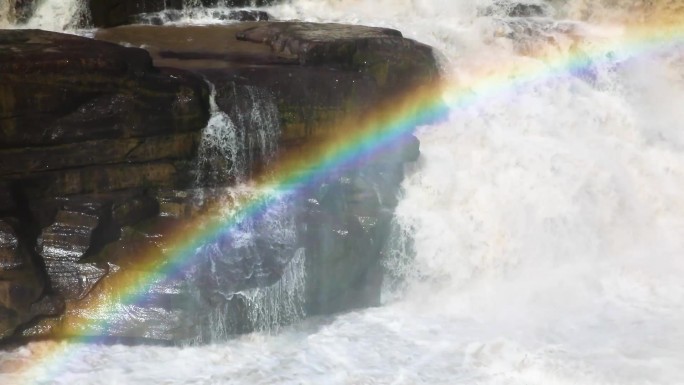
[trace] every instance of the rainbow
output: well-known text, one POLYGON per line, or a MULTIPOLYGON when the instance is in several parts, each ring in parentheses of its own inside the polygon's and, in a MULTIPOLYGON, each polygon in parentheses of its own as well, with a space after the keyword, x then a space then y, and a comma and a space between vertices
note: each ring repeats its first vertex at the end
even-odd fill
MULTIPOLYGON (((171 249, 163 263, 154 252, 140 257, 139 274, 116 274, 111 276, 110 286, 118 288, 115 293, 101 297, 91 303, 88 310, 95 314, 104 314, 116 303, 133 304, 142 300, 142 295, 158 276, 174 276, 191 264, 196 249, 244 221, 264 211, 279 195, 295 193, 339 169, 352 166, 361 159, 371 157, 379 151, 395 144, 414 132, 417 127, 445 120, 452 112, 476 103, 486 102, 489 98, 506 96, 520 88, 544 82, 556 77, 571 75, 603 62, 609 63, 684 47, 684 25, 654 25, 633 26, 614 39, 607 39, 604 44, 574 49, 569 53, 541 53, 526 65, 499 63, 491 63, 491 68, 481 68, 468 80, 445 80, 423 86, 398 100, 391 101, 354 126, 341 126, 331 131, 339 134, 313 146, 307 147, 296 156, 289 156, 279 161, 268 177, 258 178, 253 182, 261 193, 248 201, 240 202, 234 214, 228 218, 206 217, 197 219, 189 226, 194 232, 179 230, 171 235, 171 249)), ((12 369, 18 375, 18 383, 32 383, 37 377, 56 378, 68 363, 79 358, 80 346, 70 342, 83 342, 88 337, 78 337, 68 342, 54 343, 12 369)), ((88 335, 112 326, 105 321, 94 323, 76 319, 75 325, 64 331, 65 335, 88 335)))

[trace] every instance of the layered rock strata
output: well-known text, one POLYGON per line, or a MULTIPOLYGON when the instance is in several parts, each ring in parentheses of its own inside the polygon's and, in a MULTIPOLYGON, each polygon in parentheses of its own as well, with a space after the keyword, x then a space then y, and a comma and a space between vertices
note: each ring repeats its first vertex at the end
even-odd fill
POLYGON ((0 240, 0 282, 21 287, 22 297, 0 296, 0 308, 6 315, 0 323, 0 335, 45 336, 84 335, 183 342, 202 342, 226 338, 232 334, 276 327, 311 314, 326 314, 379 303, 382 274, 381 259, 405 163, 418 158, 418 140, 408 135, 398 146, 297 187, 298 194, 274 198, 267 207, 238 224, 230 224, 230 215, 257 200, 263 192, 233 185, 266 174, 280 161, 360 122, 379 105, 437 80, 437 69, 430 47, 405 39, 396 30, 332 24, 258 22, 208 27, 129 26, 98 31, 95 40, 38 31, 0 31, 0 50, 13 55, 0 55, 0 217, 8 223, 0 240), (199 236, 198 220, 225 218, 225 230, 213 232, 203 244, 179 255, 177 248, 184 237, 199 236), (134 299, 121 293, 123 282, 143 278, 147 283, 134 299))

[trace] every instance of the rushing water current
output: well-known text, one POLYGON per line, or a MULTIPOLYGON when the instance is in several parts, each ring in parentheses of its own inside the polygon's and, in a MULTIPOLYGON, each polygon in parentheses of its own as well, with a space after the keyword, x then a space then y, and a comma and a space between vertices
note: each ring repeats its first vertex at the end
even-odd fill
MULTIPOLYGON (((76 384, 666 384, 684 384, 684 47, 675 45, 664 51, 598 63, 580 71, 544 75, 545 57, 571 55, 571 47, 614 41, 617 48, 625 31, 621 24, 639 18, 640 6, 649 2, 623 1, 610 8, 610 1, 555 0, 544 4, 544 14, 529 19, 505 17, 505 8, 486 1, 425 0, 297 0, 267 10, 277 18, 354 23, 398 28, 406 35, 437 48, 446 78, 466 84, 505 68, 537 66, 541 75, 531 83, 484 95, 467 105, 455 105, 447 122, 419 129, 421 158, 409 171, 397 211, 398 237, 410 236, 415 256, 408 260, 400 253, 386 264, 405 280, 400 292, 388 293, 386 305, 323 319, 310 319, 274 335, 257 333, 209 346, 180 348, 76 345, 86 353, 66 362, 55 372, 37 370, 37 383, 76 384)), ((11 383, 20 375, 9 371, 12 361, 29 361, 60 342, 41 342, 0 353, 0 384, 11 383)), ((200 15, 181 22, 208 22, 200 15)), ((679 6, 674 0, 654 4, 679 6)))

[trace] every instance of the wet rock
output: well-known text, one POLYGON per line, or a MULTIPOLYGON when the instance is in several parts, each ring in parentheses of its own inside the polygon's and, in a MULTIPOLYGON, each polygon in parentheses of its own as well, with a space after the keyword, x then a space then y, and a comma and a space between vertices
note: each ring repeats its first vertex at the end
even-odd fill
POLYGON ((163 217, 169 217, 179 219, 189 219, 197 216, 203 208, 202 200, 200 196, 198 196, 199 191, 185 190, 159 189, 156 194, 156 199, 159 203, 159 215, 163 217))
POLYGON ((54 314, 53 310, 59 311, 58 306, 51 309, 46 305, 48 300, 42 300, 41 297, 44 291, 45 285, 42 275, 34 265, 26 245, 21 238, 17 236, 16 231, 10 223, 16 223, 16 220, 8 221, 3 219, 0 223, 0 253, 3 257, 3 268, 0 268, 0 338, 8 337, 14 332, 16 328, 38 316, 54 314))
POLYGON ((36 302, 31 305, 30 312, 34 317, 39 316, 50 316, 52 317, 61 315, 65 309, 65 303, 63 299, 57 296, 53 295, 45 295, 40 299, 36 302))
POLYGON ((0 220, 0 271, 15 269, 24 266, 24 257, 19 247, 19 241, 14 230, 7 222, 0 220))
POLYGON ((102 207, 82 207, 57 211, 53 224, 43 230, 38 241, 37 251, 42 256, 50 281, 52 289, 66 299, 81 299, 88 293, 107 272, 107 267, 81 261, 91 247, 91 238, 100 221, 98 217, 102 215, 102 207))
POLYGON ((0 180, 0 216, 4 213, 8 213, 16 210, 17 206, 16 205, 16 201, 12 195, 11 186, 9 182, 10 181, 0 180))
POLYGON ((42 286, 35 281, 23 282, 16 280, 4 280, 0 282, 0 304, 9 308, 14 309, 19 312, 26 312, 30 309, 31 305, 42 293, 42 286))
POLYGON ((199 130, 205 126, 208 117, 206 84, 200 78, 178 70, 161 70, 154 68, 148 53, 140 49, 123 47, 76 36, 33 30, 2 30, 0 34, 0 147, 6 148, 36 145, 45 146, 94 139, 137 137, 199 130))
POLYGON ((135 225, 145 219, 156 216, 159 212, 159 202, 150 196, 140 194, 126 199, 120 202, 115 203, 112 208, 112 219, 116 226, 120 228, 127 226, 135 225))
POLYGON ((41 319, 21 331, 24 336, 85 335, 204 342, 224 339, 235 333, 274 328, 308 314, 324 314, 378 304, 382 280, 381 253, 386 243, 405 163, 418 159, 418 140, 410 134, 376 153, 350 163, 281 202, 275 197, 264 207, 248 205, 262 198, 246 184, 237 190, 228 187, 237 180, 246 180, 300 150, 311 149, 341 130, 351 129, 382 104, 437 80, 437 67, 430 48, 389 29, 328 24, 255 22, 216 26, 173 27, 131 26, 97 31, 97 39, 146 47, 146 51, 85 39, 36 31, 0 32, 0 190, 4 184, 23 228, 18 245, 42 260, 48 283, 26 257, 23 266, 0 272, 0 280, 22 286, 20 300, 0 302, 7 321, 0 333, 9 333, 38 314, 58 316, 41 319), (208 89, 202 77, 215 84, 216 113, 233 131, 217 136, 236 135, 228 152, 218 152, 222 162, 197 161, 215 138, 197 135, 208 119, 208 89), (239 178, 202 178, 211 168, 241 173, 239 178), (249 215, 238 223, 229 215, 246 206, 249 215), (124 290, 134 282, 144 283, 144 289, 134 296, 124 290), (45 95, 31 107, 29 95, 45 95), (243 152, 243 158, 232 158, 235 145, 243 152), (113 299, 115 304, 102 310, 102 304, 113 299))
POLYGON ((0 338, 8 337, 13 333, 15 328, 21 323, 18 316, 16 311, 10 309, 0 305, 0 338))
POLYGON ((388 240, 393 212, 396 206, 400 183, 403 178, 403 161, 391 164, 369 164, 361 165, 336 177, 331 177, 303 195, 306 200, 300 221, 304 224, 301 236, 307 252, 307 283, 306 306, 307 314, 329 314, 357 308, 379 305, 384 272, 382 265, 382 250, 388 240))
POLYGON ((402 37, 401 33, 393 29, 335 24, 328 24, 293 22, 274 22, 261 24, 243 30, 236 35, 238 39, 269 45, 274 52, 286 56, 295 56, 301 65, 341 67, 348 70, 366 72, 372 75, 379 86, 400 85, 403 89, 433 80, 437 73, 432 51, 430 47, 402 37))
POLYGON ((0 52, 12 52, 7 55, 0 54, 0 178, 0 197, 6 197, 0 205, 0 211, 15 212, 19 203, 31 208, 37 222, 44 227, 54 213, 36 212, 45 200, 67 195, 97 193, 174 185, 192 179, 185 174, 187 162, 195 156, 200 130, 205 126, 209 115, 207 85, 200 77, 180 70, 154 68, 148 52, 70 35, 31 30, 0 31, 0 52))
POLYGON ((183 133, 172 135, 163 135, 151 137, 137 138, 94 140, 76 143, 71 143, 47 147, 29 147, 0 150, 0 176, 97 165, 124 163, 136 163, 170 159, 183 159, 190 158, 196 150, 199 137, 197 133, 183 133))
POLYGON ((163 191, 156 193, 162 201, 172 201, 194 207, 182 215, 165 215, 163 204, 159 216, 124 228, 118 240, 108 244, 100 251, 86 258, 87 262, 100 266, 108 266, 108 272, 84 298, 67 300, 65 313, 59 317, 44 320, 23 332, 25 336, 45 336, 57 333, 61 335, 100 335, 174 341, 211 341, 217 338, 211 331, 217 306, 232 308, 224 316, 234 318, 231 325, 219 325, 225 333, 221 338, 226 338, 231 334, 253 330, 248 316, 237 311, 248 299, 236 299, 246 290, 266 287, 279 281, 295 253, 296 241, 294 227, 285 239, 281 229, 274 229, 268 226, 283 226, 284 224, 257 219, 241 225, 240 229, 227 229, 205 238, 201 246, 189 249, 180 254, 175 250, 180 234, 195 234, 197 230, 188 219, 197 217, 197 210, 203 212, 204 217, 222 201, 224 210, 231 200, 225 200, 228 190, 163 191), (144 290, 135 296, 135 300, 102 309, 98 304, 106 298, 120 298, 127 287, 121 284, 133 281, 146 282, 144 290), (174 262, 184 266, 189 260, 192 264, 183 269, 172 268, 174 262), (175 271, 168 276, 164 271, 175 271))
POLYGON ((12 176, 25 195, 33 200, 38 198, 81 194, 104 193, 120 190, 156 187, 171 187, 180 183, 181 177, 178 171, 178 164, 168 161, 134 164, 121 164, 102 166, 93 166, 17 176, 12 176))

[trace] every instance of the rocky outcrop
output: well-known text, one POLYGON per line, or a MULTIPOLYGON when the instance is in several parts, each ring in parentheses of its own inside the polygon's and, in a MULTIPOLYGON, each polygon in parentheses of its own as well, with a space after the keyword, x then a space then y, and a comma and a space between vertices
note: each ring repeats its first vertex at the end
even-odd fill
POLYGON ((26 245, 20 239, 16 232, 17 220, 11 218, 0 220, 0 338, 9 337, 17 327, 39 316, 56 315, 62 311, 63 307, 61 300, 54 296, 44 294, 45 285, 40 273, 34 264, 26 245))
POLYGON ((223 26, 194 27, 127 26, 98 31, 96 38, 112 42, 143 46, 150 52, 156 65, 187 69, 202 74, 215 85, 217 105, 234 118, 250 112, 236 107, 236 97, 248 87, 263 89, 274 95, 281 120, 281 144, 294 146, 315 136, 324 136, 330 134, 327 130, 350 118, 363 116, 382 102, 424 85, 431 84, 439 75, 431 47, 402 37, 400 32, 392 29, 345 25, 290 22, 270 22, 266 23, 245 23, 223 26))
POLYGON ((54 223, 43 229, 38 241, 37 249, 45 264, 46 270, 53 290, 65 299, 80 299, 86 296, 99 280, 107 274, 107 267, 89 263, 79 263, 91 246, 93 233, 99 224, 99 219, 101 207, 86 207, 85 210, 69 209, 59 210, 55 216, 54 223))
POLYGON ((208 120, 208 88, 202 79, 189 73, 173 69, 160 70, 154 67, 148 53, 140 49, 130 48, 73 36, 39 31, 0 31, 0 51, 8 53, 0 56, 0 174, 17 193, 31 198, 72 194, 93 193, 146 186, 174 184, 178 168, 173 161, 191 158, 200 132, 208 120))
POLYGON ((129 48, 69 35, 35 31, 4 30, 0 32, 0 69, 0 101, 2 108, 0 118, 0 144, 2 148, 55 145, 94 139, 125 139, 133 137, 147 137, 162 133, 199 131, 207 122, 207 88, 198 77, 176 70, 160 70, 153 67, 148 53, 141 49, 129 48))
POLYGON ((418 141, 408 134, 393 147, 297 187, 297 194, 271 197, 267 205, 235 224, 230 214, 259 201, 264 191, 234 186, 234 182, 266 175, 282 161, 325 141, 347 127, 354 127, 383 103, 436 81, 438 71, 430 47, 404 38, 396 30, 331 24, 257 22, 205 27, 127 26, 98 31, 95 40, 38 31, 0 31, 0 51, 13 52, 12 60, 0 54, 0 215, 16 218, 15 236, 0 237, 0 262, 10 270, 0 272, 0 281, 27 286, 23 300, 0 302, 0 310, 8 314, 0 332, 6 336, 18 328, 20 336, 89 335, 188 342, 204 342, 227 338, 230 334, 273 328, 308 314, 326 314, 378 304, 383 275, 381 262, 405 162, 418 158, 418 141), (146 283, 135 298, 121 290, 135 282, 146 283), (179 251, 177 245, 199 236, 204 242, 179 251))
POLYGON ((200 77, 180 70, 155 68, 146 51, 69 35, 31 30, 0 31, 0 188, 0 217, 12 217, 14 226, 1 225, 0 281, 7 286, 10 293, 21 293, 21 300, 12 298, 0 303, 8 321, 0 327, 0 335, 7 335, 19 325, 45 314, 54 314, 62 307, 57 304, 48 306, 53 297, 59 301, 83 298, 108 271, 109 267, 80 261, 91 251, 116 238, 117 226, 137 220, 150 213, 125 207, 134 203, 120 202, 107 194, 129 195, 156 186, 171 186, 180 183, 179 169, 194 156, 200 132, 208 120, 208 87, 200 77))

